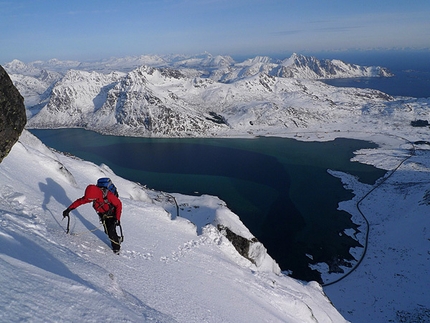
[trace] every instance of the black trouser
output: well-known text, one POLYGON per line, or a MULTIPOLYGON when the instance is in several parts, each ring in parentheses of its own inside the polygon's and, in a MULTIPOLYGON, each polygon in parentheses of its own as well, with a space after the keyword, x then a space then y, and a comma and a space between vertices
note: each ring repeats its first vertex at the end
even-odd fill
POLYGON ((120 249, 120 240, 117 234, 116 229, 116 218, 113 216, 109 216, 101 214, 102 215, 99 214, 101 220, 103 224, 105 232, 108 235, 111 242, 112 250, 116 251, 120 249))

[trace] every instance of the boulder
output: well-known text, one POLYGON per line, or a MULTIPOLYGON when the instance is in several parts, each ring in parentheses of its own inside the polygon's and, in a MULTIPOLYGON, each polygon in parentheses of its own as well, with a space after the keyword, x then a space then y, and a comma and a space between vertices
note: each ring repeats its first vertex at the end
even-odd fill
POLYGON ((24 104, 24 99, 14 85, 6 71, 0 65, 0 163, 19 138, 22 131, 23 130, 27 120, 26 116, 26 112, 24 104))

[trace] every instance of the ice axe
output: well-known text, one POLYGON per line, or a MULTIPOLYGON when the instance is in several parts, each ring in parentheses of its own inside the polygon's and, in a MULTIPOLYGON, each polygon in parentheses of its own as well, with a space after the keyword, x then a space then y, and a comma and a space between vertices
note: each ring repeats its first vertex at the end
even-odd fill
MULTIPOLYGON (((68 218, 67 223, 66 234, 70 233, 69 232, 70 222, 70 217, 71 216, 67 215, 67 220, 68 218)), ((66 217, 63 217, 63 221, 64 219, 66 217)))
POLYGON ((124 238, 121 224, 116 225, 119 226, 120 230, 121 237, 120 238, 120 242, 121 244, 124 240, 124 238))

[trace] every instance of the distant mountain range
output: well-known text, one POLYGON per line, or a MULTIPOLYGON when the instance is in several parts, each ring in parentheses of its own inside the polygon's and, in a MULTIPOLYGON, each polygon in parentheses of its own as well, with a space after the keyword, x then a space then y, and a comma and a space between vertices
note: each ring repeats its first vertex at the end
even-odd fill
POLYGON ((262 72, 273 76, 315 79, 328 78, 357 77, 392 76, 391 72, 387 69, 382 67, 365 67, 336 60, 320 60, 314 57, 303 56, 295 53, 290 57, 283 60, 275 59, 265 56, 260 56, 237 63, 231 56, 213 56, 208 53, 199 55, 192 56, 178 55, 166 55, 162 56, 152 55, 147 55, 110 59, 91 62, 65 61, 54 59, 47 61, 36 61, 26 64, 18 60, 8 63, 3 67, 11 74, 19 74, 31 76, 38 76, 42 70, 58 72, 63 74, 71 69, 108 73, 114 71, 128 72, 143 65, 160 68, 165 67, 184 70, 189 70, 189 75, 207 77, 217 81, 224 79, 234 80, 233 74, 240 78, 262 72))
POLYGON ((88 63, 55 60, 33 62, 28 64, 15 60, 4 66, 25 99, 29 120, 27 126, 35 128, 81 127, 104 133, 120 135, 163 137, 253 135, 309 127, 313 125, 330 125, 336 127, 344 119, 357 118, 357 122, 366 122, 370 115, 379 114, 386 117, 393 108, 408 113, 407 120, 417 118, 417 112, 409 105, 377 90, 332 87, 317 80, 331 78, 372 77, 388 77, 393 75, 386 68, 375 66, 366 67, 335 60, 323 60, 296 54, 284 60, 275 60, 269 57, 257 57, 238 63, 228 56, 203 55, 187 57, 178 55, 129 57, 88 63))

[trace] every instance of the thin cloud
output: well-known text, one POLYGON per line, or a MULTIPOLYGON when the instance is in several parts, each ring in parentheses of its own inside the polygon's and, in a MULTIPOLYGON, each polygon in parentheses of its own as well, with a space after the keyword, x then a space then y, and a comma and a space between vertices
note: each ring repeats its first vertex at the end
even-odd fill
POLYGON ((319 33, 324 32, 322 33, 328 32, 335 33, 346 32, 361 28, 358 26, 343 26, 339 27, 320 27, 301 29, 290 30, 276 31, 272 32, 273 35, 278 35, 282 36, 289 35, 294 35, 308 33, 319 33))

